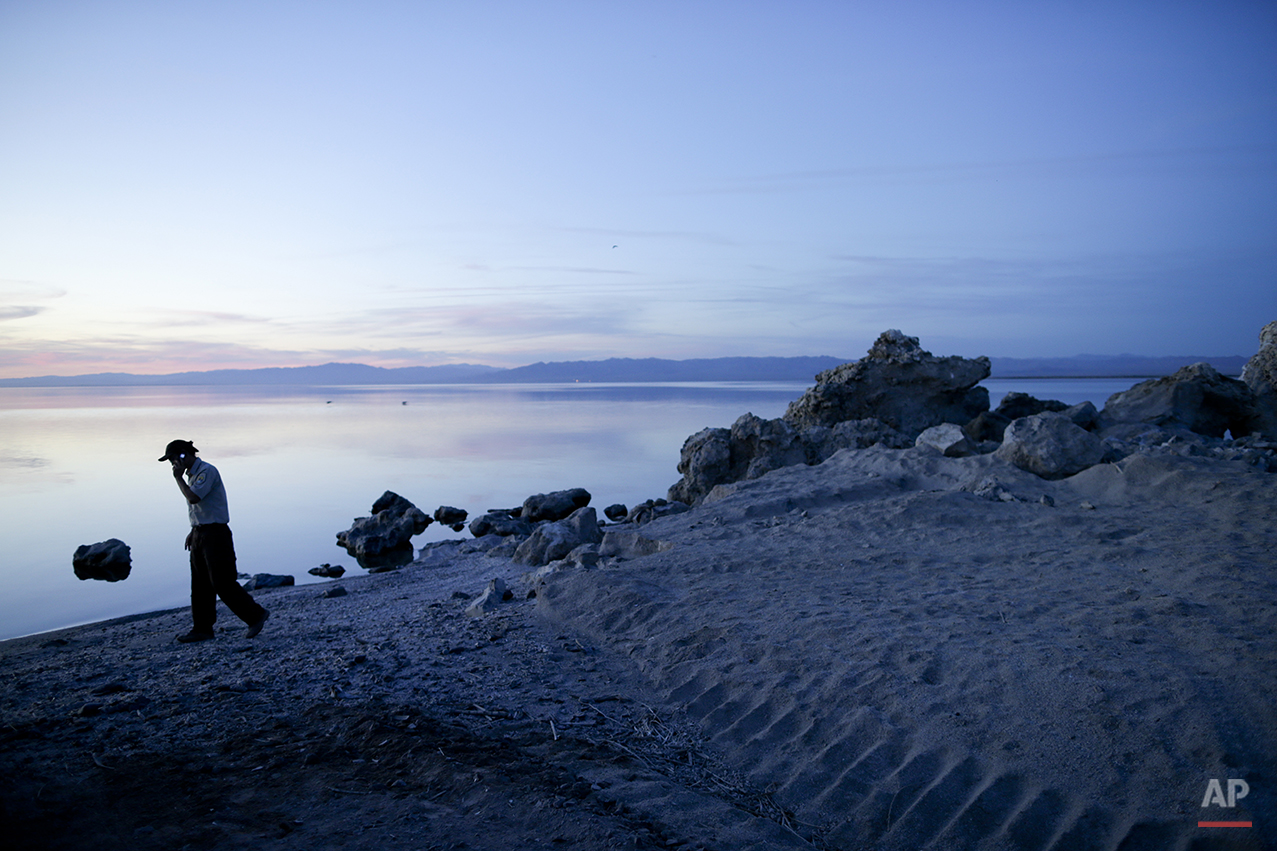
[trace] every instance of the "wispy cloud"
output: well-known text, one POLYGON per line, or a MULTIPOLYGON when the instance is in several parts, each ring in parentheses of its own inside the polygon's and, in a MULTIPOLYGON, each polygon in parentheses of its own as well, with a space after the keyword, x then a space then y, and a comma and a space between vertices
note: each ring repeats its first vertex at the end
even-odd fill
POLYGON ((147 324, 162 327, 197 327, 220 326, 239 324, 259 324, 272 322, 272 318, 261 316, 231 312, 188 310, 160 310, 152 312, 145 320, 147 324))
POLYGON ((13 320, 27 318, 38 314, 46 309, 40 306, 20 305, 12 306, 0 306, 0 321, 13 320))

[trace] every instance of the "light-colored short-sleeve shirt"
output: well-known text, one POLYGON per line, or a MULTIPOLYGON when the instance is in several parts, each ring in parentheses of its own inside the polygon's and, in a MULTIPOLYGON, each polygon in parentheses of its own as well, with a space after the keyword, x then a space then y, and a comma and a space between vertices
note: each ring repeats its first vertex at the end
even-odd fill
POLYGON ((229 523, 229 514, 226 493, 219 472, 213 465, 197 458, 187 474, 188 485, 192 492, 201 499, 198 503, 188 505, 188 514, 192 526, 211 523, 229 523))

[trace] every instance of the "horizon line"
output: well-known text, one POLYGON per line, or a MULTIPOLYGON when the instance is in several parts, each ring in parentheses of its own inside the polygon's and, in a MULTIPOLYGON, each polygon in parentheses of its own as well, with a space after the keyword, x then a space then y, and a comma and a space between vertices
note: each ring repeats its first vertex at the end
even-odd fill
MULTIPOLYGON (((32 375, 0 378, 0 386, 29 381, 119 378, 135 378, 153 380, 225 373, 258 373, 272 371, 315 370, 327 367, 346 367, 391 372, 414 370, 482 370, 490 374, 523 370, 539 366, 546 367, 606 364, 612 362, 638 362, 649 361, 661 364, 709 363, 727 361, 788 361, 819 360, 852 363, 860 359, 846 359, 831 355, 767 356, 730 355, 726 356, 677 359, 654 357, 616 357, 588 360, 539 361, 512 367, 502 367, 470 362, 400 366, 381 366, 354 361, 327 361, 323 363, 286 366, 219 367, 155 373, 116 371, 85 373, 32 375)), ((1243 355, 1139 355, 1127 353, 1108 355, 1081 353, 1077 355, 1020 357, 987 356, 989 360, 1022 364, 1060 364, 1082 360, 1103 361, 1137 361, 1154 362, 1181 361, 1186 364, 1202 362, 1237 360, 1244 364, 1249 358, 1243 355)), ((1083 372, 1071 374, 1001 374, 990 378, 1146 378, 1164 374, 1135 371, 1121 374, 1113 372, 1102 374, 1083 372)))

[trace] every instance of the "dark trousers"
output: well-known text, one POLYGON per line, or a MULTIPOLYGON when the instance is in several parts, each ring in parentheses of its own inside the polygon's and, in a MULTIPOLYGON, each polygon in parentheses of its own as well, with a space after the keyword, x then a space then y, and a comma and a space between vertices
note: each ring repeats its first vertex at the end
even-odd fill
POLYGON ((260 619, 265 610, 237 582, 236 560, 231 531, 226 524, 205 524, 193 527, 190 548, 192 613, 195 631, 212 633, 216 617, 216 598, 220 597, 232 612, 246 623, 252 624, 260 619))

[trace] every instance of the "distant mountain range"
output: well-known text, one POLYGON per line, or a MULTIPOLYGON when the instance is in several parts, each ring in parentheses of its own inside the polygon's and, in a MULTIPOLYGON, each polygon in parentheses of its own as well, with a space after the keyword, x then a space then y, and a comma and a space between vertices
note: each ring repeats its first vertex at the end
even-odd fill
POLYGON ((991 358, 992 378, 1065 377, 1118 377, 1145 378, 1169 375, 1185 366, 1202 362, 1209 363, 1223 375, 1238 377, 1249 358, 1241 356, 1181 356, 1151 357, 1124 354, 1115 356, 1081 355, 1063 358, 991 358))
MULTIPOLYGON (((615 358, 599 361, 542 362, 510 369, 471 364, 394 368, 340 363, 288 368, 234 369, 152 375, 120 373, 0 379, 0 387, 304 385, 308 386, 494 383, 762 381, 791 381, 812 382, 817 373, 854 359, 823 357, 734 357, 684 360, 615 358)), ((993 378, 1096 377, 1122 377, 1141 378, 1168 375, 1183 366, 1205 360, 1225 375, 1239 375, 1247 359, 1241 356, 1209 357, 1146 357, 1131 355, 1105 356, 1081 355, 1067 358, 991 358, 993 378)))

